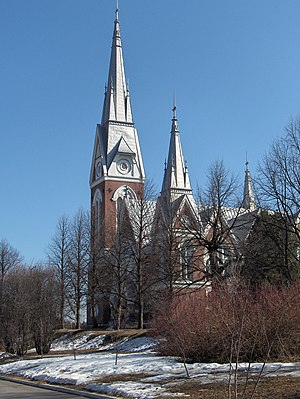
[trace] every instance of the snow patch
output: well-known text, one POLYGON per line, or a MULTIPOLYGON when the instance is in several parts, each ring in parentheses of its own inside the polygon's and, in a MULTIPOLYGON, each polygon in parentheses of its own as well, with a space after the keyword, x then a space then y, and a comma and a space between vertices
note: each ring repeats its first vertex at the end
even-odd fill
POLYGON ((109 394, 114 395, 112 394, 142 399, 150 399, 154 398, 158 396, 170 395, 165 388, 157 384, 145 384, 138 382, 123 382, 115 382, 112 384, 108 383, 100 384, 90 384, 86 386, 86 389, 90 391, 95 392, 109 394))
POLYGON ((134 352, 132 353, 151 351, 157 349, 158 345, 156 341, 152 338, 148 337, 140 337, 134 338, 130 337, 126 337, 116 342, 111 343, 103 346, 99 349, 103 351, 110 351, 127 352, 134 352))
MULTIPOLYGON (((75 361, 73 356, 53 357, 47 357, 39 359, 21 360, 11 363, 0 365, 0 374, 14 374, 32 379, 61 384, 85 385, 88 390, 102 393, 113 394, 140 399, 153 398, 160 396, 183 396, 180 392, 172 395, 167 389, 175 385, 179 385, 186 380, 184 365, 171 357, 164 357, 152 352, 150 348, 155 348, 156 343, 153 339, 145 337, 131 339, 127 338, 118 343, 118 361, 115 365, 116 356, 115 347, 111 351, 107 351, 108 346, 101 346, 107 350, 89 354, 78 354, 75 361), (102 377, 114 376, 114 382, 108 383, 100 383, 102 377), (122 375, 136 376, 135 381, 122 381, 122 375), (139 377, 140 373, 144 376, 139 377)), ((187 364, 191 378, 203 383, 207 383, 219 381, 227 381, 230 369, 230 364, 204 363, 187 364)), ((257 376, 264 365, 263 374, 267 376, 289 375, 295 377, 300 377, 300 363, 276 363, 265 364, 259 363, 251 364, 249 371, 257 376)), ((90 339, 81 337, 76 341, 77 347, 86 348, 95 339, 104 340, 104 336, 90 337, 90 339)), ((248 364, 244 363, 239 365, 239 375, 243 378, 248 368, 248 364)), ((62 338, 55 347, 65 348, 62 343, 62 338)), ((70 344, 66 340, 67 348, 70 344)))
POLYGON ((70 335, 66 334, 61 337, 54 340, 51 346, 51 351, 60 351, 75 350, 73 349, 79 350, 98 349, 103 343, 106 337, 105 335, 100 335, 95 337, 95 333, 85 333, 87 334, 78 335, 72 338, 70 335))

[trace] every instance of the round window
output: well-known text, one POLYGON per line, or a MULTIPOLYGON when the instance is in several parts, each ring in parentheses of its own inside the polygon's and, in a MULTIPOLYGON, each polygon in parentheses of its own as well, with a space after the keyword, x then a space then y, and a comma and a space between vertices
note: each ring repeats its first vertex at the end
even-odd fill
POLYGON ((129 173, 131 169, 131 165, 129 161, 125 159, 123 159, 119 161, 117 165, 118 171, 123 174, 125 174, 129 173))

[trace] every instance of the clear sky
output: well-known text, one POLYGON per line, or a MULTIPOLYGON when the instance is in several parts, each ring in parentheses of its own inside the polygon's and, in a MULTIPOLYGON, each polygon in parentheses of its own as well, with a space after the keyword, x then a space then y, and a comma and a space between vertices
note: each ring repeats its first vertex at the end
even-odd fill
MULTIPOLYGON (((129 79, 133 113, 140 140, 147 175, 153 178, 159 189, 162 181, 164 159, 167 155, 172 113, 173 91, 177 99, 177 111, 184 155, 188 161, 191 180, 194 187, 205 184, 205 171, 214 160, 223 159, 226 167, 239 175, 242 184, 244 176, 245 153, 247 149, 252 174, 274 138, 279 137, 290 118, 300 113, 300 0, 119 0, 119 10, 126 74, 129 79)), ((0 175, 1 183, 0 206, 0 239, 5 238, 22 253, 28 262, 45 258, 45 250, 52 237, 59 217, 64 214, 72 216, 79 207, 89 208, 89 172, 96 124, 100 122, 105 82, 107 78, 115 7, 115 0, 0 0, 0 175)))

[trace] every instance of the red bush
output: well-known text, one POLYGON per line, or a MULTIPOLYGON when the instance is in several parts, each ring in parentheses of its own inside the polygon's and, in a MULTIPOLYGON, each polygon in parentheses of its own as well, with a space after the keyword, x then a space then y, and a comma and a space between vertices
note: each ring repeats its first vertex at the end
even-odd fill
POLYGON ((300 355, 300 313, 298 309, 300 302, 300 283, 287 288, 278 288, 267 286, 255 291, 243 288, 235 289, 227 285, 219 287, 206 297, 199 291, 179 296, 163 303, 154 320, 155 329, 161 343, 160 349, 163 354, 178 356, 191 361, 207 362, 251 361, 266 360, 300 355))

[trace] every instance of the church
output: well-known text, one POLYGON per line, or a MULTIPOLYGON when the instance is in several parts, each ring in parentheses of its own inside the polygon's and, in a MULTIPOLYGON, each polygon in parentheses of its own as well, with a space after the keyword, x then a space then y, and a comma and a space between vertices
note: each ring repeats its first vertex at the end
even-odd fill
POLYGON ((194 197, 181 143, 175 103, 171 125, 171 133, 167 161, 165 165, 161 190, 157 199, 149 198, 145 184, 146 178, 138 132, 133 120, 130 96, 126 78, 123 58, 119 17, 117 8, 114 26, 108 77, 104 100, 101 123, 97 124, 90 173, 91 207, 93 237, 92 248, 95 255, 89 278, 88 325, 93 326, 113 324, 119 328, 131 322, 138 322, 139 327, 143 326, 151 307, 151 302, 158 291, 171 293, 177 290, 201 288, 207 293, 212 289, 210 278, 213 271, 224 277, 231 259, 236 261, 239 257, 239 243, 245 239, 252 226, 256 209, 250 175, 247 161, 246 166, 243 200, 239 207, 222 209, 210 206, 200 206, 194 197))

